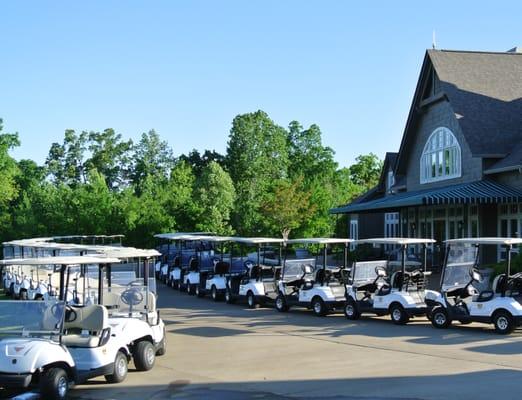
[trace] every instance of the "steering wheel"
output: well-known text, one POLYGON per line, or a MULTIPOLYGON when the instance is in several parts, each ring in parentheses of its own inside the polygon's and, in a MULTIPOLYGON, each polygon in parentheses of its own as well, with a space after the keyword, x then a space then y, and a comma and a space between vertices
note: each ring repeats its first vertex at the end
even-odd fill
POLYGON ((127 284, 127 287, 130 287, 143 286, 143 281, 141 280, 137 280, 133 281, 127 284))
POLYGON ((75 310, 70 306, 66 306, 65 311, 65 322, 72 322, 76 320, 77 318, 77 314, 75 310))
POLYGON ((50 310, 52 315, 57 319, 61 316, 63 309, 64 305, 63 304, 58 302, 52 305, 50 310))
POLYGON ((143 300, 144 298, 142 293, 136 288, 130 288, 126 290, 121 294, 121 300, 122 300, 124 304, 128 305, 133 306, 140 304, 143 300))

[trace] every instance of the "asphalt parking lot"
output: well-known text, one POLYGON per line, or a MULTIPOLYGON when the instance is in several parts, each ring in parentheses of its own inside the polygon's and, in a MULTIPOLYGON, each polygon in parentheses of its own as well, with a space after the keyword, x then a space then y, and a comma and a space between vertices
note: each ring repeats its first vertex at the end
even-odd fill
POLYGON ((416 319, 407 326, 395 326, 386 318, 365 317, 355 322, 349 322, 341 314, 320 318, 303 309, 281 314, 272 309, 250 309, 241 305, 229 305, 189 296, 161 285, 159 304, 168 332, 168 354, 157 359, 155 369, 146 373, 130 372, 124 384, 107 385, 102 378, 77 387, 71 393, 72 399, 216 399, 220 400, 287 399, 475 399, 493 398, 519 399, 522 386, 522 329, 507 337, 497 335, 489 326, 475 324, 455 326, 445 331, 434 330, 426 319, 416 319))

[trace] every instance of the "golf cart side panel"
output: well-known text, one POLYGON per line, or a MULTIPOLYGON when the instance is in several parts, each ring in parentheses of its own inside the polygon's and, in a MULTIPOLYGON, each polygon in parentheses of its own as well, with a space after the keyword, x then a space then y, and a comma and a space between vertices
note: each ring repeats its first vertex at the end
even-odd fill
POLYGON ((19 374, 28 373, 32 374, 38 369, 56 362, 65 362, 73 369, 75 364, 71 355, 65 348, 56 342, 51 342, 47 340, 41 340, 33 338, 13 338, 11 339, 5 339, 0 341, 0 373, 19 374), (12 362, 16 359, 16 363, 12 362))
POLYGON ((94 348, 76 347, 68 346, 68 348, 73 357, 76 362, 76 367, 80 383, 90 378, 112 373, 114 366, 114 362, 118 348, 111 343, 108 345, 94 348))
POLYGON ((474 316, 485 317, 492 317, 496 310, 503 309, 509 312, 513 317, 522 316, 522 304, 521 304, 513 298, 508 296, 504 297, 496 297, 494 302, 490 300, 481 302, 473 301, 468 304, 470 315, 474 316))
MULTIPOLYGON (((112 336, 113 335, 120 340, 121 348, 125 348, 128 352, 128 346, 132 344, 133 342, 143 338, 155 335, 154 331, 159 331, 159 329, 153 330, 147 322, 136 318, 118 317, 109 317, 109 324, 111 327, 112 336)), ((155 344, 158 337, 152 337, 155 344)), ((157 334, 163 337, 162 332, 157 334)))
POLYGON ((265 290, 263 282, 248 282, 244 284, 240 284, 239 291, 239 296, 246 296, 249 291, 253 292, 254 296, 264 296, 265 294, 265 290))

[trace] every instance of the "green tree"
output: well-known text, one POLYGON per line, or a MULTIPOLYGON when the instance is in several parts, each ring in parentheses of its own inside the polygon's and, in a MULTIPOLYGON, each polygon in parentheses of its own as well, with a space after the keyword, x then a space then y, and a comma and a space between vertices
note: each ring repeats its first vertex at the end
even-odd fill
POLYGON ((310 200, 311 194, 303 190, 302 185, 303 179, 299 177, 296 181, 280 180, 273 188, 270 194, 263 202, 261 208, 264 218, 264 222, 268 227, 270 231, 278 231, 286 241, 292 230, 298 228, 309 218, 313 215, 315 211, 314 206, 310 204, 310 200))
POLYGON ((354 184, 361 188, 361 193, 370 189, 378 184, 383 164, 383 162, 373 153, 365 155, 361 155, 356 158, 356 163, 349 167, 350 178, 354 184))
POLYGON ((195 228, 198 231, 204 231, 213 232, 217 234, 230 234, 232 231, 230 224, 230 215, 234 205, 235 195, 235 188, 229 175, 216 161, 211 161, 207 166, 203 168, 201 175, 196 181, 194 192, 194 204, 198 207, 195 228))
POLYGON ((85 183, 86 179, 85 154, 88 136, 87 132, 83 132, 79 135, 73 130, 66 130, 64 136, 63 144, 55 143, 52 144, 47 158, 45 163, 48 173, 53 181, 58 184, 67 184, 72 186, 85 183))
POLYGON ((225 156, 219 153, 214 150, 205 150, 202 155, 198 150, 194 149, 187 154, 188 155, 182 154, 178 159, 185 162, 191 166, 193 170, 196 177, 201 176, 203 169, 208 166, 212 162, 218 163, 221 167, 226 168, 225 161, 225 156))
POLYGON ((143 133, 139 143, 135 146, 134 151, 133 161, 131 169, 131 181, 134 186, 139 189, 144 179, 149 176, 155 176, 164 179, 168 178, 171 170, 175 162, 173 152, 166 141, 161 140, 160 136, 152 129, 147 133, 143 133))
POLYGON ((286 131, 271 120, 264 111, 256 112, 236 116, 233 121, 228 143, 226 159, 226 164, 236 190, 236 200, 232 219, 235 230, 242 234, 250 234, 254 235, 262 233, 263 226, 260 207, 264 198, 278 180, 286 177, 288 160, 286 131))
POLYGON ((90 132, 88 135, 88 148, 91 153, 90 157, 85 164, 87 170, 95 169, 104 176, 107 184, 110 189, 116 189, 128 183, 130 168, 131 150, 133 145, 132 140, 123 141, 121 134, 117 134, 114 130, 109 128, 101 132, 90 132))

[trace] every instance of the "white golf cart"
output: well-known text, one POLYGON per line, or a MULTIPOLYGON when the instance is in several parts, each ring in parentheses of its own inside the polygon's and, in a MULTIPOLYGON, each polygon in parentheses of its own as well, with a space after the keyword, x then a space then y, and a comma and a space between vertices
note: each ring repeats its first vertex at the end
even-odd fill
MULTIPOLYGON (((209 293, 213 301, 219 301, 224 297, 226 289, 227 274, 228 274, 230 267, 230 256, 225 254, 224 244, 232 239, 230 237, 216 236, 210 236, 206 239, 211 243, 212 243, 214 248, 213 265, 213 269, 208 272, 204 280, 205 292, 209 293)), ((202 286, 203 282, 199 285, 202 286)))
POLYGON ((346 317, 351 320, 356 320, 364 313, 371 313, 379 316, 390 314, 391 320, 396 324, 406 324, 412 317, 426 315, 428 310, 425 299, 431 291, 426 289, 427 277, 432 274, 427 269, 427 245, 435 243, 433 239, 399 238, 360 239, 354 243, 358 246, 362 245, 383 246, 389 249, 393 247, 399 247, 400 251, 398 260, 382 259, 367 261, 355 261, 352 266, 350 277, 350 282, 346 287, 346 301, 344 309, 346 317), (416 258, 409 257, 408 249, 415 250, 419 245, 422 249, 423 257, 423 264, 416 258))
MULTIPOLYGON (((278 293, 275 304, 277 310, 281 312, 288 311, 291 306, 303 306, 312 309, 317 316, 323 316, 336 309, 342 309, 345 302, 345 284, 348 276, 347 265, 347 258, 348 246, 353 240, 349 239, 329 238, 311 238, 287 240, 286 245, 313 245, 323 251, 317 251, 316 258, 303 258, 290 259, 285 255, 281 277, 278 283, 278 293), (338 261, 336 266, 328 266, 328 249, 336 245, 342 245, 343 255, 339 265, 338 261)), ((309 252, 303 252, 305 257, 309 252)), ((295 251, 298 256, 300 251, 295 251)))
POLYGON ((27 301, 23 302, 8 300, 0 302, 0 398, 8 398, 21 391, 32 390, 39 390, 42 398, 52 400, 61 400, 66 398, 70 385, 77 380, 77 372, 75 363, 71 354, 62 342, 62 338, 65 310, 65 302, 56 300, 42 301, 27 301))
POLYGON ((511 274, 511 259, 514 246, 522 245, 522 239, 514 238, 464 238, 445 241, 446 247, 445 260, 442 273, 440 293, 433 293, 427 296, 427 302, 431 309, 430 318, 433 326, 437 328, 446 328, 455 320, 465 323, 480 322, 494 325, 496 332, 503 334, 511 333, 518 326, 522 323, 522 273, 511 274), (494 246, 495 250, 500 246, 506 249, 506 267, 505 272, 495 277, 491 286, 483 279, 480 267, 481 251, 486 246, 494 246))
POLYGON ((0 302, 0 308, 5 304, 15 308, 16 313, 8 309, 1 314, 0 325, 5 327, 0 334, 5 333, 9 335, 14 325, 13 334, 19 333, 22 338, 0 340, 0 346, 4 346, 5 351, 0 351, 0 386, 5 388, 14 387, 26 388, 38 385, 45 399, 64 399, 70 385, 104 374, 108 382, 119 382, 125 378, 127 369, 126 343, 111 331, 106 308, 96 305, 81 307, 66 305, 64 301, 65 291, 69 275, 67 271, 70 266, 103 263, 119 263, 120 259, 114 258, 82 256, 80 257, 54 257, 2 260, 1 265, 14 265, 29 266, 52 265, 59 266, 60 285, 59 296, 57 300, 15 302, 20 306, 15 306, 10 302, 0 302), (43 334, 44 338, 34 337, 43 334))
POLYGON ((277 258, 268 258, 267 256, 272 254, 264 250, 268 245, 282 245, 284 239, 255 237, 254 238, 232 237, 229 242, 239 247, 239 257, 233 258, 233 246, 231 246, 230 266, 226 278, 225 299, 227 303, 233 303, 237 301, 246 301, 249 308, 255 308, 260 305, 265 305, 269 303, 274 303, 277 296, 277 280, 280 274, 280 251, 277 258), (244 249, 255 248, 255 252, 248 253, 246 258, 244 249))

